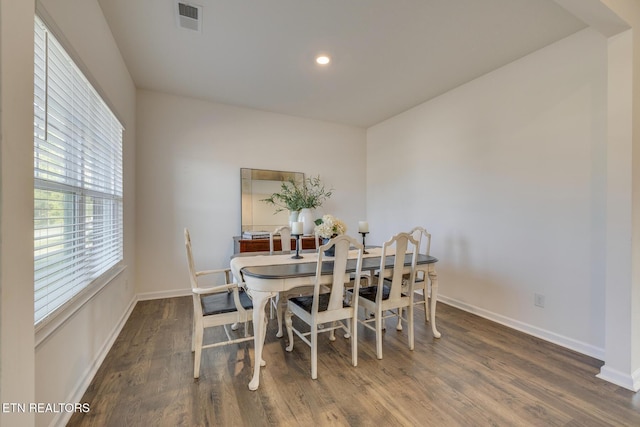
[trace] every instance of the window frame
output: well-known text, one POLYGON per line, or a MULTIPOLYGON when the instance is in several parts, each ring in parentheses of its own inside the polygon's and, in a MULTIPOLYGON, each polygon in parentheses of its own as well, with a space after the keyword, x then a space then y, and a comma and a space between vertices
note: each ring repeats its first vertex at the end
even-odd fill
MULTIPOLYGON (((34 18, 34 32, 37 25, 41 25, 49 35, 53 37, 57 46, 64 54, 71 65, 73 73, 77 73, 87 86, 85 90, 90 91, 110 114, 120 128, 119 151, 116 156, 118 171, 113 195, 95 188, 89 184, 83 188, 83 179, 80 175, 80 186, 46 180, 38 177, 37 157, 34 158, 34 309, 35 311, 36 273, 35 261, 36 253, 36 194, 40 191, 51 191, 70 195, 75 201, 71 215, 77 218, 85 214, 87 209, 94 209, 92 217, 104 206, 108 208, 111 219, 115 219, 116 227, 109 229, 114 232, 107 235, 116 237, 114 261, 110 261, 107 266, 101 266, 101 271, 78 285, 71 285, 80 289, 58 306, 48 311, 38 319, 34 311, 34 322, 36 334, 36 344, 40 343, 52 332, 126 269, 124 257, 124 127, 112 107, 105 101, 106 97, 101 93, 71 49, 65 44, 65 40, 57 35, 54 28, 37 12, 34 18), (98 201, 94 204, 83 204, 85 200, 98 201)), ((34 157, 36 153, 38 141, 48 144, 49 138, 46 129, 39 140, 37 125, 37 113, 34 109, 34 157)), ((80 233, 79 227, 88 227, 88 222, 73 225, 75 233, 80 233)), ((81 250, 88 253, 92 251, 91 245, 84 245, 81 250)), ((84 112, 88 117, 94 110, 90 108, 84 112)), ((45 96, 47 96, 49 82, 45 82, 45 96)), ((34 43, 34 55, 36 52, 36 45, 39 41, 37 37, 34 43)), ((44 114, 45 121, 49 119, 46 109, 47 101, 44 114)), ((38 84, 34 74, 34 90, 38 84)), ((46 74, 51 72, 45 63, 46 74)), ((36 107, 36 100, 34 95, 34 108, 36 107)), ((40 70, 36 67, 35 74, 40 70)), ((65 239, 65 245, 70 243, 65 239)), ((48 49, 46 43, 44 49, 48 49)), ((72 118, 78 117, 72 114, 72 118)), ((63 228, 68 226, 64 223, 63 228)), ((74 146, 78 144, 68 144, 74 146)))

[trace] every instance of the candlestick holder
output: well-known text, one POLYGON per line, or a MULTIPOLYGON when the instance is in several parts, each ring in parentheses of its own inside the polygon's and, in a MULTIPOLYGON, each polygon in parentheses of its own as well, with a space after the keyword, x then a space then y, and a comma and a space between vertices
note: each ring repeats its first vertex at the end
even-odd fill
MULTIPOLYGON (((364 248, 366 248, 365 242, 365 236, 370 232, 360 232, 360 233, 362 236, 362 243, 364 248)), ((370 253, 366 251, 367 250, 365 249, 363 253, 366 254, 370 253)))
POLYGON ((302 234, 292 234, 292 235, 296 240, 296 251, 295 255, 290 258, 295 259, 301 259, 304 257, 299 254, 301 241, 300 240, 300 236, 301 238, 302 234))

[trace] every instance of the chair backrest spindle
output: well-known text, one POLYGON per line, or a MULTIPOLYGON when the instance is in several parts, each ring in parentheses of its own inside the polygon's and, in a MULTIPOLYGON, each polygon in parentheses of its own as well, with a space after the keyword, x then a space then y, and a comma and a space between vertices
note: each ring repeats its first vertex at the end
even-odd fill
POLYGON ((292 250, 291 245, 291 228, 288 226, 280 226, 273 231, 270 235, 270 254, 273 254, 275 251, 274 236, 279 235, 281 244, 281 251, 285 252, 289 252, 292 250))

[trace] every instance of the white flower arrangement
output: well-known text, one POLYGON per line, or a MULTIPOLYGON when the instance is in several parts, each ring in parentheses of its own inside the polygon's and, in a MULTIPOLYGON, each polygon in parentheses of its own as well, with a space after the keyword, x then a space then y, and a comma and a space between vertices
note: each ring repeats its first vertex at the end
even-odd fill
POLYGON ((334 217, 333 215, 327 214, 320 219, 316 220, 315 233, 319 236, 323 238, 330 238, 336 235, 346 234, 347 229, 346 224, 342 221, 334 217))

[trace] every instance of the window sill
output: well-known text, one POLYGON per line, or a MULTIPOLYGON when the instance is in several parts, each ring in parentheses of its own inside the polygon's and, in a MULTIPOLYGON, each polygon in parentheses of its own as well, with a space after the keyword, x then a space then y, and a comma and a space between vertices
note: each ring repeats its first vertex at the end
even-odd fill
POLYGON ((36 348, 60 327, 71 318, 88 302, 100 292, 126 269, 126 265, 122 264, 118 264, 109 270, 69 301, 45 318, 35 326, 35 346, 36 348))

